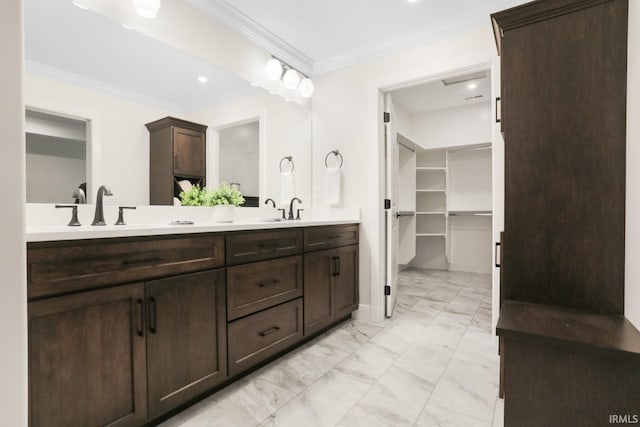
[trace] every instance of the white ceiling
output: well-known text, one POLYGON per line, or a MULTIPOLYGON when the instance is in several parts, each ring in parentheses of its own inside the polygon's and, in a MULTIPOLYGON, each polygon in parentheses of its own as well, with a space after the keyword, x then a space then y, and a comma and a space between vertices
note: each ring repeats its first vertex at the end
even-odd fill
POLYGON ((179 112, 193 110, 253 89, 247 82, 212 66, 207 63, 132 30, 125 29, 118 23, 96 13, 76 7, 68 0, 24 0, 25 38, 25 55, 27 71, 96 88, 179 112), (196 80, 200 76, 206 76, 209 80, 204 84, 196 80))
POLYGON ((414 46, 490 23, 490 13, 524 3, 529 0, 419 0, 413 3, 406 0, 200 0, 187 0, 192 4, 214 17, 241 31, 275 54, 290 60, 307 72, 312 68, 314 74, 320 73, 402 49, 414 46))
POLYGON ((491 85, 490 70, 484 71, 486 77, 449 85, 445 85, 442 80, 434 81, 419 85, 392 91, 391 93, 394 104, 400 106, 406 113, 413 114, 458 107, 491 101, 491 85), (475 83, 476 87, 472 89, 468 88, 470 83, 475 83))

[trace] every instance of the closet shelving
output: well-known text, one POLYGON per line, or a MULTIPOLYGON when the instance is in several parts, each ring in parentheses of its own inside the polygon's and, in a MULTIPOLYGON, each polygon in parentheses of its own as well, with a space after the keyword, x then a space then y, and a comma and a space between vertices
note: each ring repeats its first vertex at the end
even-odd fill
POLYGON ((399 219, 399 249, 398 260, 399 264, 407 265, 416 255, 415 238, 410 238, 416 234, 416 206, 415 191, 416 187, 415 174, 416 165, 415 146, 414 141, 399 132, 397 134, 398 149, 399 177, 398 211, 399 219))
POLYGON ((421 150, 416 153, 416 237, 423 238, 446 238, 447 222, 446 205, 447 175, 447 158, 445 149, 435 149, 433 150, 421 150))

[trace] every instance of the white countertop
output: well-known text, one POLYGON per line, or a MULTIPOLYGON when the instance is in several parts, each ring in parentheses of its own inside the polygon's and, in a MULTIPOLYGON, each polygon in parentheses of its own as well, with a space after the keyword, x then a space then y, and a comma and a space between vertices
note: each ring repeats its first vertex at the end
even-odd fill
MULTIPOLYGON (((212 220, 209 212, 198 208, 150 207, 139 207, 136 211, 125 211, 125 220, 130 222, 126 225, 89 226, 93 216, 92 205, 82 205, 79 214, 82 226, 72 227, 64 225, 71 217, 68 209, 56 209, 51 205, 28 205, 27 211, 26 242, 33 242, 108 238, 218 232, 305 227, 360 223, 359 210, 336 210, 329 212, 308 213, 308 219, 270 222, 266 219, 275 217, 273 210, 262 208, 241 208, 234 223, 217 223, 212 220), (190 220, 195 223, 191 225, 172 225, 171 220, 190 220)), ((113 222, 111 216, 117 217, 117 208, 105 207, 105 216, 108 222, 113 222)))

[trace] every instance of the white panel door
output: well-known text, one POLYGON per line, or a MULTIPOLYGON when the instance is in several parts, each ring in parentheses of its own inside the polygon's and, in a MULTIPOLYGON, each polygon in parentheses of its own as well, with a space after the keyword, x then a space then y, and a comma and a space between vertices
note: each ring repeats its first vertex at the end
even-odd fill
POLYGON ((391 201, 389 208, 385 210, 386 263, 385 286, 385 315, 391 318, 397 294, 398 268, 398 262, 397 258, 399 245, 398 189, 399 157, 396 128, 394 121, 393 106, 391 97, 388 93, 385 97, 385 113, 388 113, 389 120, 385 124, 385 139, 386 199, 391 201))

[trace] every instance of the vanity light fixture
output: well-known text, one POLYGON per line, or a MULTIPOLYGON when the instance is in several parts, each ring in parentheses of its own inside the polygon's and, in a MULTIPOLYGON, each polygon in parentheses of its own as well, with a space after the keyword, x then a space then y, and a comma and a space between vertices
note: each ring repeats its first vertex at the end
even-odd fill
POLYGON ((305 77, 300 83, 298 87, 301 97, 306 98, 308 98, 312 96, 314 90, 314 86, 312 81, 309 78, 305 77))
POLYGON ((197 79, 198 81, 202 83, 206 83, 208 80, 209 79, 205 76, 199 76, 197 79))
POLYGON ((155 17, 161 6, 161 0, 131 0, 135 8, 137 13, 141 16, 145 18, 151 19, 155 17))
POLYGON ((284 86, 288 89, 289 89, 293 90, 297 88, 300 81, 300 78, 297 72, 293 69, 288 69, 285 73, 283 77, 284 86))
POLYGON ((273 56, 267 63, 265 69, 268 79, 273 81, 282 80, 286 89, 293 90, 298 89, 300 96, 304 98, 309 98, 313 94, 314 86, 310 78, 303 73, 281 60, 273 56))
POLYGON ((267 62, 265 69, 268 80, 275 81, 280 79, 282 75, 283 71, 283 67, 280 61, 273 57, 267 62))

